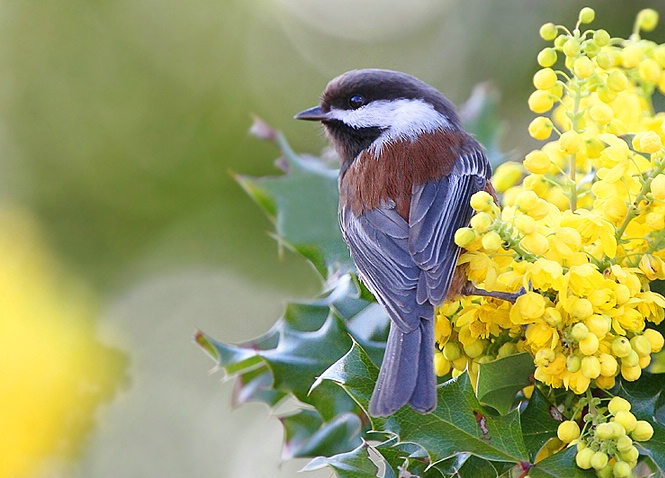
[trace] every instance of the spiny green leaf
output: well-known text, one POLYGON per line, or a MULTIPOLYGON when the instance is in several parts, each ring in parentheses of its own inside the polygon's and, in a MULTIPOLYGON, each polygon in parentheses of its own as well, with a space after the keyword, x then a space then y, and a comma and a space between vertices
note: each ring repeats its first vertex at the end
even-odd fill
POLYGON ((328 422, 324 422, 320 414, 314 410, 303 409, 292 415, 284 416, 280 418, 285 431, 285 441, 282 455, 285 460, 296 457, 313 457, 319 455, 331 456, 340 453, 347 452, 361 444, 360 432, 361 426, 360 420, 357 415, 349 413, 340 414, 328 422))
POLYGON ((310 157, 304 158, 294 153, 282 135, 278 134, 277 139, 287 166, 287 173, 281 176, 254 178, 243 176, 235 176, 239 183, 243 188, 275 223, 275 232, 280 241, 301 254, 311 261, 324 278, 333 271, 350 270, 354 267, 339 229, 337 216, 338 194, 337 180, 338 170, 331 169, 317 158, 310 157))
MULTIPOLYGON (((438 406, 432 413, 425 415, 420 414, 405 406, 392 416, 385 418, 372 418, 373 429, 382 430, 396 434, 400 441, 415 443, 423 447, 430 456, 430 461, 434 462, 448 458, 464 450, 490 460, 513 462, 528 460, 528 454, 522 438, 519 413, 515 411, 502 417, 493 417, 487 414, 476 398, 467 374, 451 380, 438 388, 438 406)), ((322 374, 321 380, 331 380, 340 384, 365 411, 368 404, 378 372, 377 368, 358 344, 354 343, 352 349, 343 357, 322 374)))
POLYGON ((649 421, 653 427, 654 431, 654 434, 651 439, 645 442, 635 444, 640 452, 640 454, 646 455, 651 458, 654 464, 657 468, 660 476, 665 476, 665 428, 651 419, 649 421))
MULTIPOLYGON (((379 469, 369 457, 368 448, 367 443, 363 443, 351 451, 328 457, 318 457, 313 459, 304 467, 302 471, 309 471, 321 469, 327 466, 333 469, 339 478, 373 478, 378 476, 379 469)), ((384 478, 391 478, 389 475, 384 478)))
POLYGON ((477 395, 480 402, 490 406, 503 415, 509 412, 513 405, 517 393, 531 382, 531 377, 535 370, 532 356, 527 353, 520 353, 504 357, 479 366, 477 389, 477 395))
POLYGON ((542 393, 536 386, 527 406, 523 412, 521 418, 521 424, 525 443, 531 457, 534 458, 543 445, 551 438, 556 436, 556 432, 560 422, 554 419, 551 413, 552 406, 542 393))

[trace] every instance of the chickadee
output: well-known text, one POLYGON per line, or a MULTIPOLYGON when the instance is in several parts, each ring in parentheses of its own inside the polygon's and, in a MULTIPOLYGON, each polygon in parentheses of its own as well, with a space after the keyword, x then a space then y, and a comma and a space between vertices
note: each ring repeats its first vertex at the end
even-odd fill
POLYGON ((362 281, 383 306, 392 320, 384 358, 369 407, 371 416, 388 416, 406 404, 423 414, 432 411, 437 403, 434 363, 434 309, 450 295, 458 294, 466 280, 453 279, 460 250, 454 242, 455 230, 469 224, 473 211, 469 203, 473 193, 485 190, 494 193, 490 182, 491 166, 481 146, 463 128, 452 103, 436 89, 412 76, 390 70, 364 69, 348 72, 330 81, 324 91, 320 105, 301 112, 294 118, 321 122, 341 161, 339 177, 339 215, 341 230, 362 281))

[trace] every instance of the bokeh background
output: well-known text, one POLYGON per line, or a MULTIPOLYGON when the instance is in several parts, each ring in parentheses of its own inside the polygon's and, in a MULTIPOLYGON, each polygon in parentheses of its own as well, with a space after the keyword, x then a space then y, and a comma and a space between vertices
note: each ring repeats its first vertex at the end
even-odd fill
MULTIPOLYGON (((192 0, 185 2, 170 0, 0 0, 0 364, 0 478, 292 477, 303 462, 280 463, 280 423, 260 404, 231 410, 231 385, 210 372, 213 364, 190 340, 196 328, 230 342, 252 338, 271 326, 287 299, 310 297, 320 289, 316 275, 303 260, 286 252, 280 258, 276 243, 268 236, 271 226, 233 180, 231 172, 253 175, 275 174, 276 147, 247 135, 254 114, 285 132, 296 150, 317 154, 325 143, 316 125, 292 121, 293 114, 315 104, 328 79, 352 68, 377 67, 404 70, 438 87, 457 104, 463 103, 476 83, 491 81, 501 94, 502 147, 516 161, 532 148, 525 129, 532 116, 526 107, 537 52, 544 46, 537 29, 548 20, 573 26, 581 6, 595 7, 597 25, 620 37, 630 34, 635 13, 645 7, 656 8, 665 21, 663 0, 644 1, 430 0, 192 0)), ((645 37, 665 41, 665 24, 645 37)))

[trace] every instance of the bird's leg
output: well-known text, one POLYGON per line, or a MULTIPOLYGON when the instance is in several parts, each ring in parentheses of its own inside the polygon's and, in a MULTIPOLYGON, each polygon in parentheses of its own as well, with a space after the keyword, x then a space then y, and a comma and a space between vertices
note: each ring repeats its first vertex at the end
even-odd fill
POLYGON ((462 287, 461 294, 466 296, 473 295, 491 297, 498 299, 507 301, 513 303, 522 295, 526 293, 526 290, 523 286, 519 291, 512 293, 496 291, 490 291, 479 289, 471 282, 467 281, 465 285, 462 287))

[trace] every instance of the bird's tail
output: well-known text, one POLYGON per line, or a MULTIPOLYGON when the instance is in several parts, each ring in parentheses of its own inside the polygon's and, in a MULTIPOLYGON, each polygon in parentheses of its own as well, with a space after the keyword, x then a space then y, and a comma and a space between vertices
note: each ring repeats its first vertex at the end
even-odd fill
POLYGON ((434 325, 432 319, 421 319, 420 326, 411 332, 403 333, 393 322, 389 333, 386 350, 375 388, 369 406, 369 412, 371 416, 386 416, 392 414, 407 403, 417 411, 425 413, 432 411, 436 405, 436 379, 434 369, 434 325))

